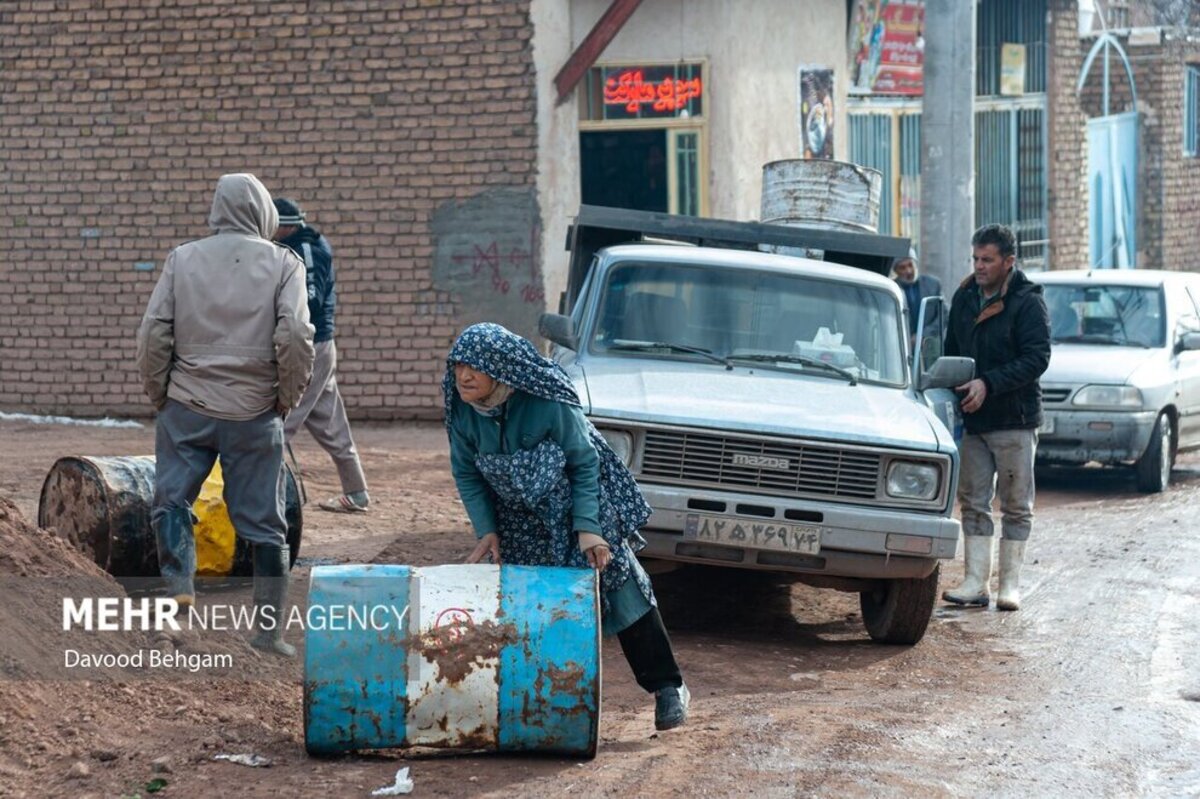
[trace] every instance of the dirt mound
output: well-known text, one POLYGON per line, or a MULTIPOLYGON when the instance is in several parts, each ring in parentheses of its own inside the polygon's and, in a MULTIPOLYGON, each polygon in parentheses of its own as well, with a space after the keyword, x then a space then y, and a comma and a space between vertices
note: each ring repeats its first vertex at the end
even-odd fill
MULTIPOLYGON (((66 598, 81 600, 86 597, 124 597, 126 593, 122 586, 83 553, 55 534, 28 523, 13 502, 0 496, 0 628, 5 630, 4 654, 0 659, 0 678, 20 679, 74 676, 62 673, 66 649, 103 654, 126 654, 146 645, 145 637, 138 633, 116 632, 99 635, 92 631, 76 629, 64 630, 64 607, 66 598)), ((99 668, 86 675, 90 677, 105 677, 105 670, 99 668)))
MULTIPOLYGON (((302 660, 287 661, 257 654, 241 632, 188 632, 170 639, 138 629, 90 629, 65 622, 65 600, 141 598, 147 591, 126 588, 63 538, 27 522, 13 502, 0 496, 0 695, 0 796, 73 795, 83 788, 99 789, 103 795, 132 795, 155 778, 176 781, 171 770, 190 771, 211 765, 213 753, 245 749, 280 760, 299 756, 299 676, 302 660), (90 657, 96 665, 69 665, 90 657), (161 664, 155 667, 154 653, 163 653, 161 664)), ((203 591, 201 604, 244 603, 248 590, 203 591)))
MULTIPOLYGON (((53 533, 29 524, 12 501, 0 496, 0 577, 53 577, 80 576, 107 577, 106 573, 84 553, 53 533)), ((113 581, 113 586, 119 591, 119 587, 113 581)))

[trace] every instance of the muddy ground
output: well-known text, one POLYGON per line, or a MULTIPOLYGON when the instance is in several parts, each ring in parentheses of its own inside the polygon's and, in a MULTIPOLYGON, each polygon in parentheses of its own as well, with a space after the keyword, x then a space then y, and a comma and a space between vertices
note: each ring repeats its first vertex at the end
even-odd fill
MULTIPOLYGON (((1044 474, 1039 484, 1038 516, 1025 572, 1025 603, 1020 613, 939 608, 924 640, 914 648, 872 645, 862 629, 856 597, 711 570, 689 569, 654 577, 663 611, 693 695, 692 718, 683 730, 654 735, 651 702, 636 686, 617 647, 605 644, 600 752, 595 760, 386 751, 334 759, 311 759, 304 754, 299 666, 260 656, 238 639, 176 642, 182 648, 228 652, 235 658, 233 672, 216 676, 147 679, 120 673, 89 680, 38 680, 37 652, 61 653, 62 642, 39 630, 53 626, 58 606, 43 582, 59 571, 87 571, 20 521, 35 522, 42 479, 59 456, 150 454, 153 431, 0 422, 0 495, 5 548, 40 540, 21 560, 0 558, 0 575, 23 604, 0 600, 0 796, 134 796, 357 797, 390 783, 398 767, 410 766, 416 796, 1200 796, 1200 523, 1200 460, 1181 461, 1172 490, 1155 498, 1138 495, 1124 475, 1084 469, 1044 474), (221 754, 252 753, 272 760, 270 768, 251 768, 212 759, 221 754)), ((302 559, 292 574, 293 594, 303 592, 312 562, 397 562, 421 565, 461 561, 472 541, 452 485, 440 426, 358 426, 356 431, 374 498, 370 514, 348 517, 306 508, 302 559)), ((297 448, 310 498, 335 494, 335 474, 327 458, 305 437, 297 448)), ((943 585, 958 581, 961 564, 943 569, 943 585)), ((225 597, 248 593, 244 586, 214 590, 225 597)))

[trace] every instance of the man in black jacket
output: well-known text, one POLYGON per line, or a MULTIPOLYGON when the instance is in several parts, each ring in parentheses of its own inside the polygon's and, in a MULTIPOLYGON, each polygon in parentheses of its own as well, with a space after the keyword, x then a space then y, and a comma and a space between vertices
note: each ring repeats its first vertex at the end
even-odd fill
POLYGON ((952 300, 945 353, 975 358, 977 377, 955 389, 960 393, 965 429, 960 447, 961 469, 958 497, 962 508, 965 578, 960 586, 943 594, 943 599, 956 604, 987 606, 990 600, 993 528, 991 512, 993 499, 998 489, 1002 516, 1002 537, 1000 547, 998 610, 1016 610, 1019 606, 1019 575, 1033 519, 1036 431, 1043 421, 1039 378, 1048 366, 1050 355, 1050 323, 1041 288, 1015 267, 1015 237, 1010 229, 1001 225, 986 225, 972 235, 974 274, 962 282, 952 300))
POLYGON ((306 427, 319 445, 329 453, 337 469, 342 489, 341 495, 317 503, 322 510, 349 513, 367 511, 369 504, 367 485, 336 379, 337 351, 334 339, 334 320, 336 301, 335 278, 330 244, 320 232, 307 224, 305 214, 294 200, 277 197, 274 201, 280 220, 274 239, 300 256, 305 263, 308 305, 315 332, 314 340, 315 356, 312 378, 298 405, 285 419, 284 434, 289 443, 302 426, 306 427))

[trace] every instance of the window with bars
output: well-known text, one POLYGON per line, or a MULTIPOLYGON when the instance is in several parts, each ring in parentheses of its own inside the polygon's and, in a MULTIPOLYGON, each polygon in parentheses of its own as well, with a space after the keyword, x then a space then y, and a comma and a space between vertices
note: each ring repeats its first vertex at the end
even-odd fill
POLYGON ((1190 65, 1186 66, 1185 83, 1184 120, 1184 154, 1193 157, 1200 157, 1200 65, 1190 65))

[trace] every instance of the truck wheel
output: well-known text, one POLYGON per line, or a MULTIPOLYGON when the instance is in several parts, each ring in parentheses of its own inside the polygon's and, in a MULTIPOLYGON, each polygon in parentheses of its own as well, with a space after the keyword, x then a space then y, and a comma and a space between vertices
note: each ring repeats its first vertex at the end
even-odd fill
POLYGON ((1136 465, 1136 479, 1138 490, 1148 493, 1158 493, 1164 491, 1169 485, 1171 468, 1173 464, 1172 435, 1171 417, 1165 412, 1160 414, 1153 429, 1148 447, 1136 465))
POLYGON ((880 643, 912 645, 919 642, 925 633, 935 605, 940 568, 939 563, 928 577, 917 579, 895 579, 883 581, 879 590, 860 592, 860 604, 865 626, 871 638, 880 643))

